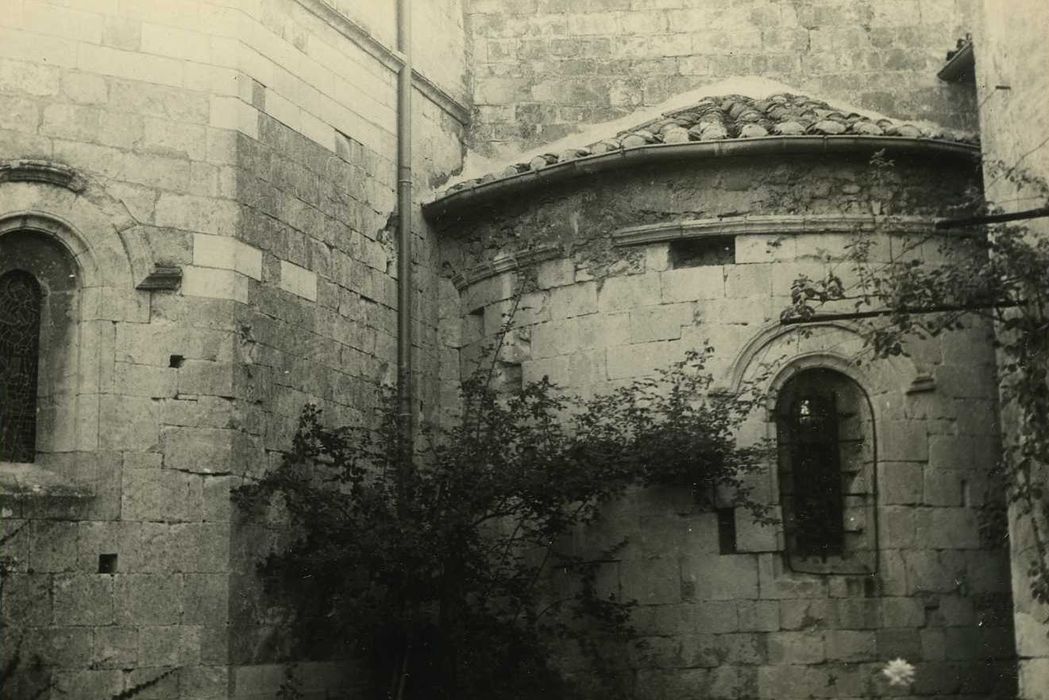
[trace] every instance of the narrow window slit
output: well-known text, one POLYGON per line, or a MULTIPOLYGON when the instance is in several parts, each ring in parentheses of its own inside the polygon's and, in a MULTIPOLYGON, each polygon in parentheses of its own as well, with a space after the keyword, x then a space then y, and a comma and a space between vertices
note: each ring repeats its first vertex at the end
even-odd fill
POLYGON ((737 539, 735 515, 735 509, 730 507, 716 509, 718 536, 719 554, 732 554, 737 553, 737 539))

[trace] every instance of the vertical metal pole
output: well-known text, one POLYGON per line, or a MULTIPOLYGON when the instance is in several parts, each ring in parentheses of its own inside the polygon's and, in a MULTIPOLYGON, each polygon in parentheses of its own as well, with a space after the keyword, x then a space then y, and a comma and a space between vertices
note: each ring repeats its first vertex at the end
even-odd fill
POLYGON ((397 123, 397 169, 398 307, 397 311, 398 331, 397 349, 398 353, 398 411, 400 415, 405 449, 410 450, 414 433, 414 388, 412 364, 413 331, 412 316, 413 297, 412 266, 412 147, 411 139, 412 93, 411 26, 410 0, 397 0, 397 45, 403 61, 398 76, 397 123))
MULTIPOLYGON (((400 435, 398 467, 398 512, 403 517, 406 511, 408 496, 408 476, 412 468, 414 425, 414 400, 412 362, 412 314, 413 298, 412 267, 412 178, 411 155, 412 81, 410 0, 397 0, 397 47, 401 55, 402 64, 398 73, 397 88, 397 267, 398 274, 397 297, 397 405, 400 435)), ((399 677, 394 686, 396 700, 403 700, 410 670, 412 639, 410 627, 403 646, 399 677)))

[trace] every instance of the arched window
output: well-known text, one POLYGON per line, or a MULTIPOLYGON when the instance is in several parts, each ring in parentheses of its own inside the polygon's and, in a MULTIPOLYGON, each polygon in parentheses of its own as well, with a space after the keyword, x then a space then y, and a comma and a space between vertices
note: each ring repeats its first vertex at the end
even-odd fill
POLYGON ((79 342, 78 281, 79 277, 75 259, 59 241, 43 232, 25 229, 0 234, 0 462, 33 462, 50 468, 60 454, 71 454, 79 449, 76 441, 78 386, 85 378, 78 365, 79 354, 87 348, 79 342))
POLYGON ((841 373, 825 368, 801 370, 785 383, 779 394, 776 407, 779 491, 784 521, 787 562, 792 570, 813 573, 869 573, 876 567, 876 530, 873 486, 875 465, 874 460, 873 422, 866 396, 855 382, 841 373))
POLYGON ((19 269, 0 275, 0 461, 17 462, 31 462, 35 459, 39 344, 42 294, 40 286, 34 276, 19 269))

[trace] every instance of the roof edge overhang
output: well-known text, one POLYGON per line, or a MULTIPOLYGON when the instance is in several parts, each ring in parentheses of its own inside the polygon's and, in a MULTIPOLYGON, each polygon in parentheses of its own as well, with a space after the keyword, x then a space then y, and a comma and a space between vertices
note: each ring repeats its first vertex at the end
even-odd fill
POLYGON ((427 220, 437 222, 466 208, 487 205, 504 198, 520 195, 531 190, 601 172, 631 168, 652 163, 720 158, 740 158, 761 156, 871 153, 881 150, 895 154, 911 154, 958 160, 978 161, 981 154, 979 146, 937 139, 891 136, 832 135, 808 135, 804 136, 769 136, 742 140, 736 139, 668 144, 652 144, 581 157, 485 182, 448 193, 421 206, 427 220))

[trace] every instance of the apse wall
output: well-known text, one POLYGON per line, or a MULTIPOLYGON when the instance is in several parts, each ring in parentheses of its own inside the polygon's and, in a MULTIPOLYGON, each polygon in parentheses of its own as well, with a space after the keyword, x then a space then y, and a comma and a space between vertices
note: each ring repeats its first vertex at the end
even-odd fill
MULTIPOLYGON (((897 156, 889 172, 869 166, 870 153, 694 159, 627 166, 544 187, 536 179, 439 215, 438 227, 447 278, 442 299, 447 385, 491 359, 484 348, 497 342, 507 313, 515 308, 497 365, 504 387, 547 377, 570 392, 589 396, 646 377, 710 343, 715 349, 708 365, 718 391, 734 391, 754 380, 769 397, 741 429, 741 440, 782 439, 776 401, 805 373, 820 370, 855 388, 850 411, 838 411, 839 426, 861 445, 855 468, 842 467, 845 557, 806 563, 787 554, 788 517, 779 526, 758 527, 741 508, 727 515, 695 503, 687 492, 637 491, 609 508, 600 523, 576 535, 573 553, 592 557, 623 537, 628 544, 600 569, 602 591, 640 603, 633 618, 645 647, 627 650, 634 696, 652 698, 699 692, 730 698, 866 697, 893 693, 876 673, 887 658, 905 657, 920 668, 914 693, 971 697, 1008 696, 1011 649, 1008 558, 1002 543, 981 535, 978 512, 998 495, 988 477, 996 449, 994 359, 988 327, 976 324, 961 335, 910 343, 907 356, 874 363, 865 351, 859 321, 839 318, 800 326, 780 324, 793 281, 803 274, 817 280, 833 269, 849 283, 846 248, 861 232, 871 237, 874 261, 905 258, 938 259, 941 246, 962 242, 930 235, 931 223, 977 177, 972 156, 897 156)), ((774 460, 750 482, 779 515, 791 495, 783 464, 774 460)), ((589 671, 583 661, 567 649, 564 664, 581 678, 589 671)))

